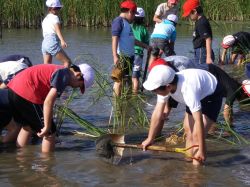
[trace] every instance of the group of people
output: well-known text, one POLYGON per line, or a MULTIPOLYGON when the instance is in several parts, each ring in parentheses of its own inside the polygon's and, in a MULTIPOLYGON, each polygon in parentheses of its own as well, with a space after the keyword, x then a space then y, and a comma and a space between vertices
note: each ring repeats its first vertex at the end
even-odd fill
MULTIPOLYGON (((176 26, 178 22, 178 0, 168 0, 157 7, 154 17, 155 25, 153 32, 150 36, 143 25, 144 10, 136 5, 135 1, 127 0, 120 3, 121 13, 112 23, 112 48, 114 63, 115 66, 119 65, 125 67, 123 73, 124 79, 128 79, 131 74, 133 79, 137 79, 136 88, 133 84, 133 92, 137 94, 138 84, 143 56, 143 48, 148 49, 151 53, 149 61, 149 74, 147 80, 143 85, 145 89, 152 91, 157 94, 157 103, 154 109, 151 119, 150 128, 147 139, 142 142, 142 146, 146 150, 147 146, 153 143, 154 139, 160 132, 163 126, 165 120, 168 116, 172 108, 176 108, 179 102, 186 105, 186 109, 184 121, 184 126, 186 137, 186 146, 199 145, 199 147, 190 150, 190 154, 194 156, 193 164, 198 165, 204 162, 206 158, 206 153, 205 136, 208 131, 213 132, 217 118, 220 112, 223 98, 226 98, 224 109, 224 117, 227 123, 232 124, 233 103, 236 99, 240 102, 249 98, 249 85, 245 81, 241 84, 230 76, 218 66, 214 64, 215 58, 212 46, 212 41, 213 37, 211 25, 205 16, 199 0, 186 0, 183 5, 183 13, 182 17, 188 17, 195 22, 195 26, 193 34, 194 59, 190 59, 184 56, 178 56, 174 49, 174 45, 176 38, 176 26), (161 57, 165 54, 165 58, 161 57), (150 37, 148 40, 145 37, 150 37)), ((242 60, 250 50, 249 46, 250 40, 249 33, 244 32, 240 32, 233 35, 226 36, 221 44, 224 50, 220 59, 221 63, 224 64, 227 49, 232 47, 232 57, 229 63, 233 63, 238 54, 242 60)), ((114 87, 115 94, 119 97, 122 82, 115 82, 114 87)), ((249 65, 246 65, 246 70, 249 75, 249 65)))
MULTIPOLYGON (((183 17, 188 17, 196 23, 193 35, 194 59, 176 55, 174 48, 176 37, 176 26, 178 22, 178 0, 168 0, 157 7, 154 17, 155 25, 151 37, 144 24, 145 11, 132 0, 126 0, 120 3, 120 15, 113 20, 111 29, 112 35, 112 52, 114 66, 122 68, 122 79, 127 80, 131 79, 134 94, 138 93, 144 50, 145 48, 150 52, 149 65, 149 74, 147 80, 143 83, 144 88, 157 94, 157 103, 152 115, 148 137, 142 143, 144 150, 152 143, 161 130, 172 108, 176 108, 179 103, 185 104, 186 108, 184 120, 184 126, 186 137, 186 146, 199 145, 199 147, 190 150, 190 155, 194 156, 193 164, 198 165, 204 162, 206 158, 206 150, 205 137, 207 133, 215 123, 221 109, 222 99, 226 97, 226 103, 224 107, 224 117, 228 123, 232 124, 232 106, 235 99, 240 101, 250 96, 250 87, 249 80, 245 80, 242 84, 233 79, 219 67, 214 64, 214 54, 212 48, 212 30, 208 20, 204 15, 199 0, 186 0, 183 6, 183 17), (164 53, 165 58, 161 58, 164 53)), ((34 134, 42 138, 42 152, 49 152, 54 150, 56 125, 53 121, 53 108, 56 98, 60 96, 67 86, 80 89, 82 93, 94 83, 94 69, 87 64, 74 65, 63 49, 67 44, 62 36, 58 14, 62 6, 60 0, 47 0, 48 14, 42 22, 43 36, 42 49, 44 64, 33 65, 28 57, 21 55, 12 55, 0 60, 0 121, 1 129, 7 129, 7 134, 2 137, 2 142, 11 142, 16 141, 17 147, 23 147, 28 144, 30 137, 34 134), (63 65, 52 64, 52 57, 56 57, 63 65)), ((225 50, 221 58, 221 63, 225 62, 226 51, 232 46, 232 54, 231 64, 239 53, 244 60, 250 48, 249 33, 240 32, 233 35, 226 36, 223 40, 222 46, 225 50)), ((120 96, 124 81, 115 81, 114 86, 114 95, 120 96)), ((250 79, 250 66, 248 63, 245 71, 250 79)))

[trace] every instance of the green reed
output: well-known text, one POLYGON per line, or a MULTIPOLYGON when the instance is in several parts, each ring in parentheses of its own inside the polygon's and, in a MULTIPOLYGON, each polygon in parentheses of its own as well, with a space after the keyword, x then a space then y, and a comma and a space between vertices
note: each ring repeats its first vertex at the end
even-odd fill
MULTIPOLYGON (((122 0, 61 0, 64 6, 61 11, 61 17, 64 26, 76 25, 77 26, 85 26, 89 27, 94 26, 110 26, 113 19, 119 15, 120 11, 119 5, 122 0)), ((1 22, 7 27, 17 28, 22 27, 41 27, 41 22, 47 13, 47 8, 45 5, 45 0, 0 0, 0 4, 2 13, 1 22)), ((237 20, 241 21, 246 20, 250 20, 250 1, 246 0, 233 0, 229 2, 226 0, 201 0, 206 16, 214 20, 227 20, 231 21, 237 20)), ((138 6, 144 8, 146 13, 145 21, 146 25, 153 25, 153 18, 157 5, 166 1, 160 0, 135 0, 138 6)), ((180 10, 184 0, 180 0, 179 6, 180 10)))

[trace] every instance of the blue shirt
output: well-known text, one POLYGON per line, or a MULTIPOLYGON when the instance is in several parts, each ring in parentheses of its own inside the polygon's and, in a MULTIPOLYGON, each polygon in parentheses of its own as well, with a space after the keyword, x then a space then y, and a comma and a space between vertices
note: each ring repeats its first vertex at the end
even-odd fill
POLYGON ((128 57, 134 56, 134 50, 135 40, 133 32, 131 26, 126 19, 123 18, 119 16, 120 17, 115 18, 112 23, 112 36, 117 36, 119 37, 118 44, 117 52, 119 55, 123 54, 121 55, 130 56, 128 57))
POLYGON ((156 24, 153 32, 151 36, 151 38, 157 38, 169 40, 172 42, 174 42, 176 39, 176 29, 173 22, 172 22, 168 20, 164 20, 160 23, 156 24))

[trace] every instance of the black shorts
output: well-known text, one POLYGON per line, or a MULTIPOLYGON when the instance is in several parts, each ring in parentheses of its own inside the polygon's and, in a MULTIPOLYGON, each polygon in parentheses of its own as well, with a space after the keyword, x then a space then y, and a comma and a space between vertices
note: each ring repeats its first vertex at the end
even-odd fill
MULTIPOLYGON (((214 93, 206 97, 201 100, 201 106, 202 114, 206 115, 208 118, 215 122, 217 121, 218 115, 219 115, 222 103, 223 96, 223 92, 221 87, 218 83, 216 89, 214 93)), ((186 112, 191 115, 192 115, 191 111, 190 111, 189 107, 186 106, 186 112)))
POLYGON ((121 67, 123 73, 123 77, 133 76, 132 75, 132 69, 134 60, 134 56, 130 57, 126 56, 118 55, 120 67, 121 67))
MULTIPOLYGON (((41 130, 44 126, 43 109, 43 105, 38 104, 34 104, 26 100, 15 93, 11 90, 9 90, 9 100, 14 120, 22 126, 30 126, 32 130, 36 133, 41 131, 41 130)), ((52 134, 56 132, 56 126, 52 119, 50 132, 48 133, 52 134)))
POLYGON ((2 129, 7 125, 8 125, 12 118, 12 113, 11 113, 9 101, 8 96, 8 89, 0 89, 0 129, 2 129))

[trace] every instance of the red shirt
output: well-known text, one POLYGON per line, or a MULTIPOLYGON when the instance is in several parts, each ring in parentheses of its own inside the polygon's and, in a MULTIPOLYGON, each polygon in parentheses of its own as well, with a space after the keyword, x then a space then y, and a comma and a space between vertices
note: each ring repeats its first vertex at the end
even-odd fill
POLYGON ((43 104, 45 99, 51 88, 51 84, 50 84, 53 73, 59 69, 65 68, 64 67, 64 66, 52 64, 39 64, 41 65, 36 65, 26 69, 18 74, 11 80, 7 86, 18 95, 27 100, 35 104, 43 104))
POLYGON ((165 65, 170 66, 168 62, 161 58, 156 58, 151 64, 149 68, 149 71, 151 71, 153 67, 155 67, 157 65, 165 65))

